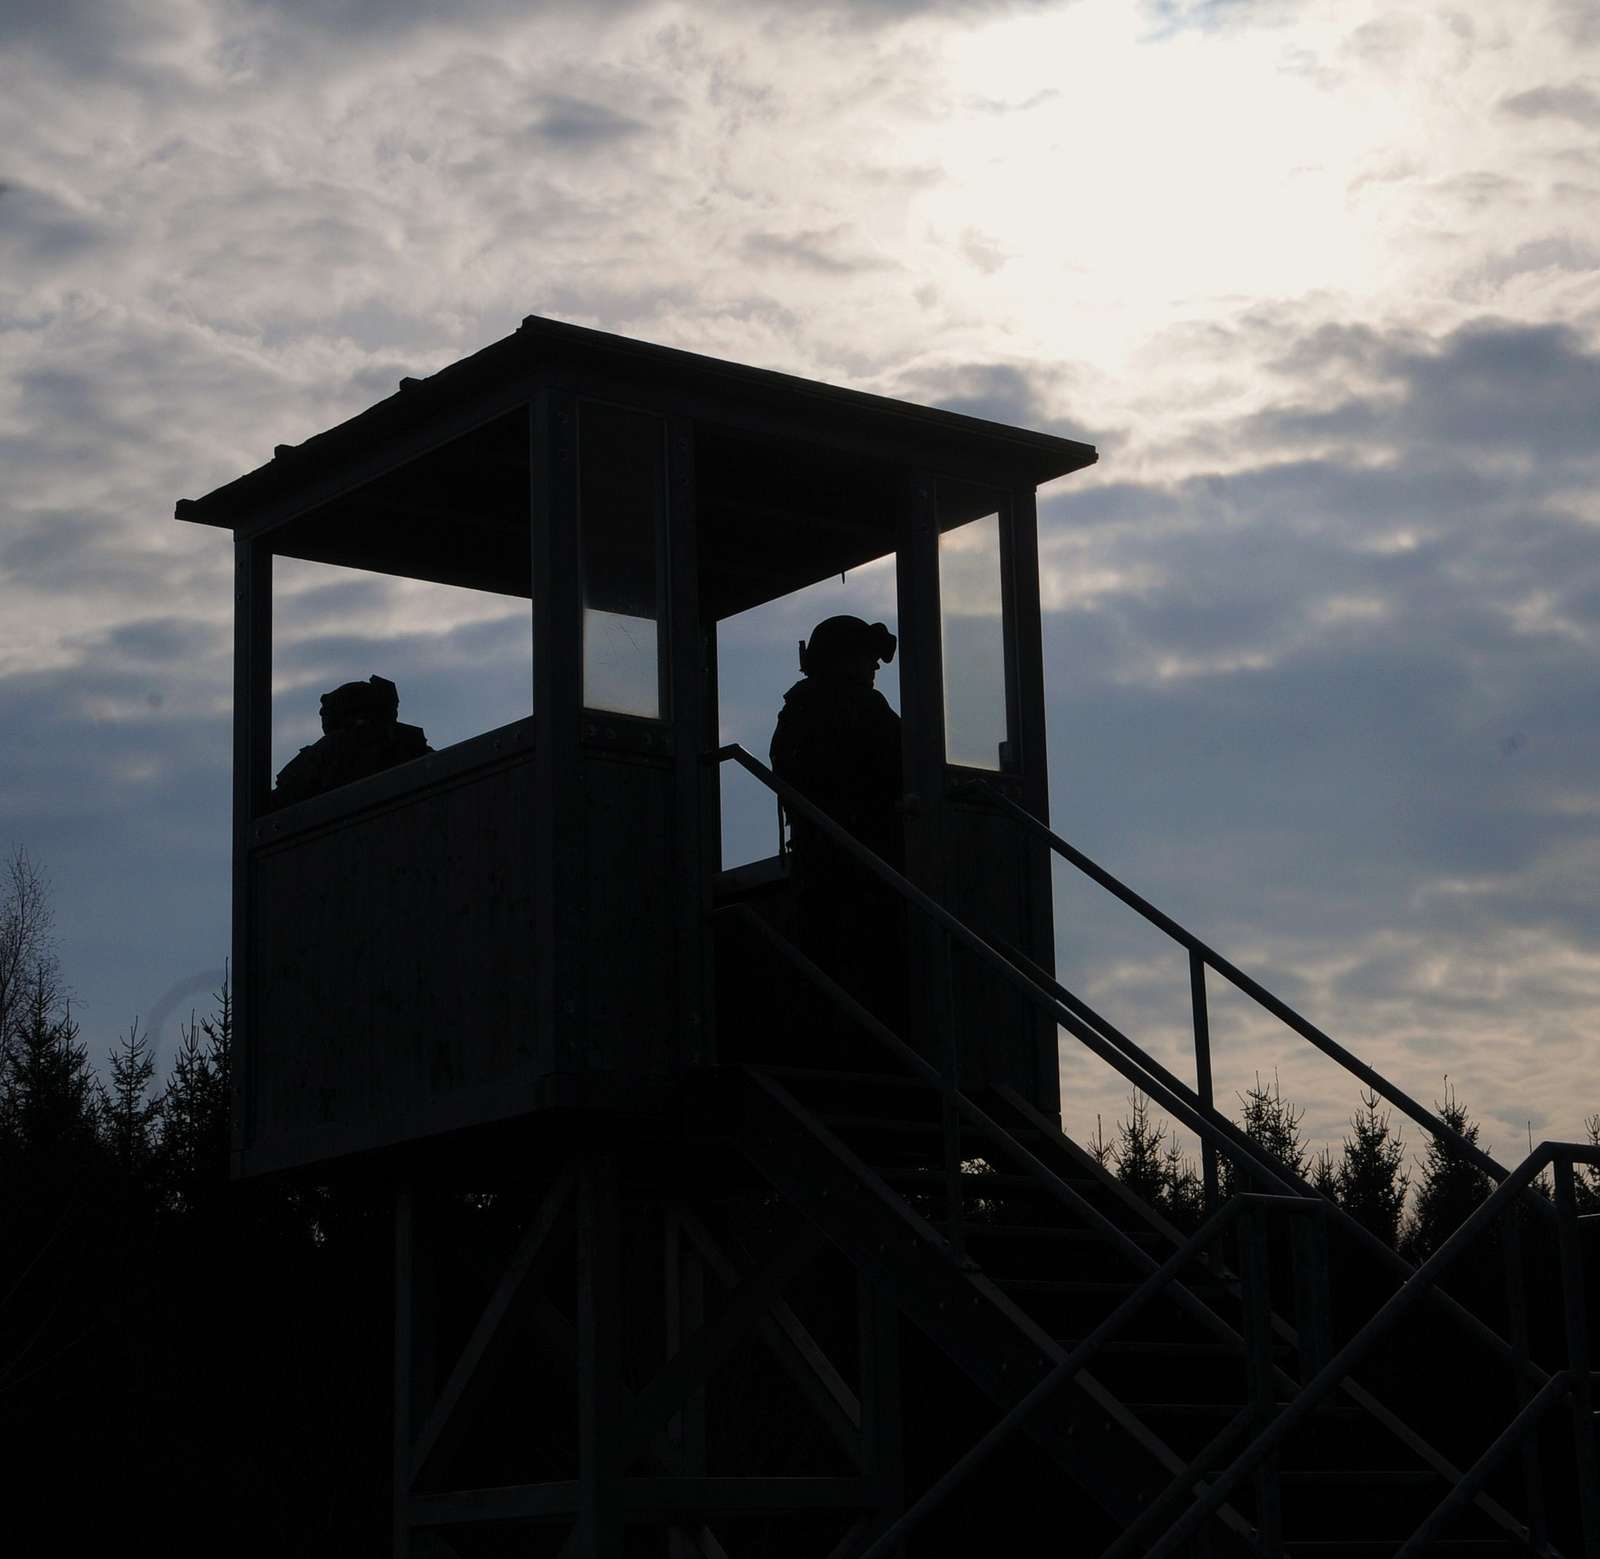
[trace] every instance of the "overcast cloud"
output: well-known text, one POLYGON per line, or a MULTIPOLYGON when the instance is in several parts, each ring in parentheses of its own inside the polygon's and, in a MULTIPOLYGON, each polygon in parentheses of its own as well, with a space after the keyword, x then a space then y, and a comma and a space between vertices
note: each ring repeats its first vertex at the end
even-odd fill
MULTIPOLYGON (((1600 36, 1591 7, 1544 0, 1397 7, 1379 0, 1075 0, 1075 4, 840 0, 835 5, 453 4, 133 0, 0 7, 0 844, 23 843, 49 868, 78 1014, 98 1055, 137 1012, 171 1027, 226 955, 230 558, 225 536, 173 523, 172 500, 202 492, 540 314, 1089 439, 1102 463, 1043 495, 1046 620, 1056 826, 1426 1100, 1450 1078, 1504 1157, 1600 1108, 1594 1061, 1600 981, 1600 742, 1594 666, 1600 643, 1600 149, 1600 36)), ((312 731, 316 692, 380 669, 402 684, 403 713, 444 741, 521 711, 522 632, 502 603, 288 570, 280 582, 278 761, 312 731)), ((1058 905, 1063 976, 1177 1064, 1188 1041, 1185 966, 1064 879, 1058 905)), ((1277 1069, 1320 1139, 1356 1105, 1348 1081, 1218 997, 1219 1088, 1277 1069)), ((763 748, 809 603, 730 626, 746 654, 728 690, 727 733, 763 748)), ((1122 1088, 1066 1055, 1069 1125, 1117 1108, 1122 1088)), ((868 569, 846 587, 875 616, 892 610, 892 580, 868 569)))

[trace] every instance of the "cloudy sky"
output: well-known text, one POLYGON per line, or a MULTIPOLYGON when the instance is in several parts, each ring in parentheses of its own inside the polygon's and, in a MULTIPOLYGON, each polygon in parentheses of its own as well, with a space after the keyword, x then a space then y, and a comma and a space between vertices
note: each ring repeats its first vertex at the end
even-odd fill
MULTIPOLYGON (((53 880, 63 961, 86 1037, 100 1055, 137 1011, 162 1032, 216 984, 226 950, 231 564, 226 535, 172 522, 173 499, 200 493, 540 314, 1091 440, 1101 464, 1046 491, 1042 511, 1056 826, 1425 1100, 1452 1081, 1503 1158, 1599 1109, 1600 626, 1600 19, 1585 0, 1116 0, 514 4, 511 0, 10 0, 0 16, 0 841, 27 846, 53 880)), ((499 602, 331 580, 308 568, 280 579, 275 756, 293 754, 331 682, 384 670, 436 743, 525 711, 524 631, 499 602)), ((1167 1057, 1184 1055, 1185 963, 1064 878, 1057 899, 1063 977, 1167 1057)), ((1220 1092, 1276 1070, 1315 1138, 1335 1134, 1357 1100, 1349 1079, 1221 998, 1214 1014, 1220 1092)), ((743 650, 726 729, 761 748, 791 667, 800 606, 728 630, 743 650)), ((1068 1124, 1117 1109, 1122 1084, 1065 1057, 1068 1124)))

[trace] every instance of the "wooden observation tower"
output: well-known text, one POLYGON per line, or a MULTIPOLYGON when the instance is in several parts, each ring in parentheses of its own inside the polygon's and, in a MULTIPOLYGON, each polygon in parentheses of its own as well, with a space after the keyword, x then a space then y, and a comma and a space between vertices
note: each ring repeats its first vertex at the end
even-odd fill
MULTIPOLYGON (((1302 1538, 1349 1537, 1349 1554, 1388 1552, 1361 1520, 1409 1532, 1444 1500, 1447 1522, 1520 1553, 1594 1490, 1570 1469, 1522 1510, 1423 1412, 1418 1423, 1351 1373, 1324 1380, 1341 1347, 1360 1341, 1404 1276, 1211 1108, 1205 976, 1246 977, 1049 833, 1035 488, 1094 461, 1086 445, 530 317, 517 332, 178 510, 179 518, 232 529, 236 552, 233 970, 237 998, 235 1174, 361 1172, 396 1191, 394 1552, 880 1556, 1018 1551, 1043 1522, 1071 1554, 1288 1554, 1302 1538), (731 762, 823 832, 834 829, 752 755, 719 742, 719 623, 886 558, 893 562, 903 726, 904 875, 837 835, 906 914, 907 987, 897 1033, 795 945, 784 855, 723 869, 719 772, 731 762), (285 805, 272 790, 274 557, 488 591, 526 601, 531 714, 285 805), (1052 850, 1179 938, 1193 974, 1197 1075, 1183 1082, 1053 980, 1052 850), (1208 1237, 1189 1239, 1060 1133, 1057 1055, 1063 1031, 1197 1132, 1215 1207, 1208 1237), (440 1197, 499 1188, 521 1209, 491 1261, 468 1262, 440 1243, 440 1197), (1357 1274, 1366 1309, 1328 1308, 1328 1271, 1357 1274), (1256 1192, 1215 1208, 1218 1157, 1256 1192), (1354 1415, 1361 1451, 1335 1456, 1322 1441, 1354 1415), (1297 1457, 1339 1480, 1293 1482, 1297 1457)), ((1524 1331, 1462 1322, 1479 1351, 1511 1369, 1520 1405, 1553 1388, 1524 1331)), ((1592 1435, 1586 1359, 1565 1395, 1592 1435)), ((1302 1038, 1339 1049, 1292 1012, 1302 1038)), ((789 664, 770 676, 774 714, 789 664)))

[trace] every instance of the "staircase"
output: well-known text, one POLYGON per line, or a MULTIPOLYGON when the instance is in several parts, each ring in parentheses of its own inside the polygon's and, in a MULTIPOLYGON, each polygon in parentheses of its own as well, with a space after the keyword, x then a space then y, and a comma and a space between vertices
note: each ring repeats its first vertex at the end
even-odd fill
MULTIPOLYGON (((1546 1144, 1514 1172, 1489 1162, 1501 1189, 1423 1269, 1414 1269, 1259 1151, 1188 1086, 1022 957, 1002 955, 880 864, 872 865, 915 906, 1201 1138, 1212 1164, 1226 1156, 1250 1191, 1217 1207, 1196 1235, 1175 1229, 1014 1091, 967 1095, 745 907, 719 913, 728 953, 776 989, 810 986, 836 1015, 840 1042, 723 1072, 718 1110, 741 1156, 873 1284, 971 1389, 972 1406, 958 1432, 941 1406, 908 1415, 906 1508, 860 1524, 835 1552, 836 1559, 973 1552, 971 1531, 996 1552, 1016 1551, 1046 1518, 1069 1553, 1132 1556, 1600 1555, 1600 1517, 1581 1246, 1571 1193, 1572 1164, 1596 1157, 1583 1146, 1546 1144), (1453 1296, 1455 1257, 1490 1238, 1506 1251, 1506 1293, 1479 1316, 1453 1296), (1055 1468, 1047 1508, 1009 1509, 1008 1464, 1055 1468), (1558 1187, 1554 1206, 1529 1185, 1553 1163, 1558 1187)), ((1332 1054, 1338 1046, 1138 899, 1208 967, 1219 969, 1332 1054)), ((1350 1069, 1436 1129, 1449 1129, 1352 1057, 1350 1069)), ((800 812, 807 805, 745 754, 740 761, 800 812)))

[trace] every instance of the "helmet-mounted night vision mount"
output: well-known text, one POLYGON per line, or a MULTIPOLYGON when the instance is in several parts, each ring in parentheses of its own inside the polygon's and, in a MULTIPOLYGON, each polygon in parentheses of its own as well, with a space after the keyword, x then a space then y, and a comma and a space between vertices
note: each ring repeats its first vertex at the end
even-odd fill
POLYGON ((827 619, 817 625, 808 641, 799 641, 799 662, 802 672, 809 675, 837 668, 867 655, 882 663, 891 663, 897 650, 897 638, 882 622, 869 624, 857 617, 845 615, 827 619))

